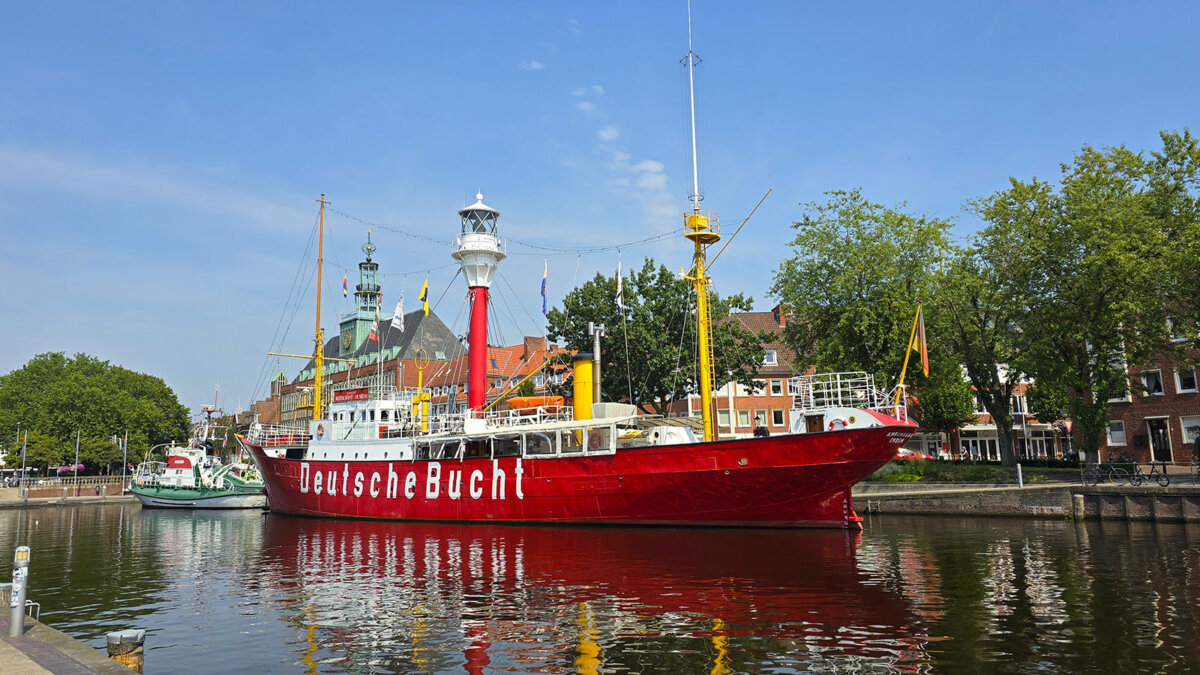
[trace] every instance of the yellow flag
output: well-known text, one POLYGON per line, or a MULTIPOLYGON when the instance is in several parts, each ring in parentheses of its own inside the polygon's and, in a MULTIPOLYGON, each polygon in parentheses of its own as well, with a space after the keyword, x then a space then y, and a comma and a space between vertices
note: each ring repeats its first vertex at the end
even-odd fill
POLYGON ((423 304, 424 315, 428 316, 429 312, 428 295, 428 276, 424 282, 419 298, 423 304))

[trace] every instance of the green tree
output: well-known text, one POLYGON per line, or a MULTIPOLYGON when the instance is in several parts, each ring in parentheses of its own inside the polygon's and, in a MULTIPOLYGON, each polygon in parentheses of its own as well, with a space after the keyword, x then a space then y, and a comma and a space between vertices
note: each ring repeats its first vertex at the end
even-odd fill
MULTIPOLYGON (((771 290, 792 312, 783 339, 800 355, 800 361, 825 371, 866 371, 882 384, 895 381, 903 364, 918 300, 931 296, 941 253, 948 248, 949 221, 912 214, 868 202, 859 190, 829 192, 826 203, 809 202, 802 220, 793 224, 796 234, 791 244, 792 255, 781 262, 771 290)), ((943 377, 962 380, 955 368, 933 366, 925 387, 939 387, 946 395, 954 390, 954 382, 933 382, 943 377)), ((935 350, 929 354, 933 363, 948 358, 935 350)), ((920 371, 920 363, 910 363, 909 372, 920 371)))
MULTIPOLYGON (((548 334, 551 339, 564 341, 568 348, 591 352, 594 340, 587 330, 588 322, 606 325, 606 333, 601 342, 601 390, 606 400, 627 400, 655 413, 664 414, 671 403, 698 389, 694 301, 691 284, 671 273, 664 265, 656 266, 652 259, 646 259, 641 269, 632 271, 623 281, 624 316, 618 310, 616 302, 617 279, 600 274, 567 294, 561 308, 553 308, 548 315, 548 334)), ((763 358, 762 336, 754 334, 735 321, 725 321, 732 310, 749 311, 752 301, 739 294, 723 297, 713 293, 709 297, 716 387, 732 380, 749 387, 756 386, 752 378, 763 358)))
MULTIPOLYGON (((39 476, 44 476, 52 474, 52 469, 65 463, 68 454, 66 444, 61 440, 47 435, 38 431, 31 430, 28 434, 24 464, 29 471, 37 470, 39 476)), ((5 460, 8 467, 22 467, 22 460, 19 454, 19 445, 15 452, 7 456, 5 460)))
POLYGON ((930 377, 917 376, 914 389, 919 391, 914 414, 923 430, 947 434, 973 421, 976 416, 973 410, 970 384, 964 380, 960 367, 949 359, 932 359, 930 377))
POLYGON ((1049 383, 1041 383, 1026 390, 1025 395, 1030 414, 1040 422, 1049 424, 1063 420, 1068 414, 1069 401, 1065 389, 1049 383))
POLYGON ((1140 367, 1163 355, 1177 352, 1180 346, 1170 340, 1169 320, 1184 315, 1194 322, 1200 279, 1196 254, 1200 228, 1197 218, 1197 179, 1200 155, 1195 139, 1185 134, 1163 134, 1163 150, 1148 157, 1123 147, 1097 149, 1086 146, 1062 169, 1058 187, 1035 178, 1028 182, 1010 179, 1010 187, 973 204, 987 225, 980 235, 988 264, 1005 271, 1012 285, 1023 290, 1024 315, 1019 324, 1019 368, 1039 383, 1065 391, 1076 446, 1089 461, 1096 461, 1108 427, 1110 399, 1125 395, 1129 388, 1128 367, 1140 367))
MULTIPOLYGON (((55 442, 45 445, 44 457, 60 464, 74 459, 74 444, 77 431, 81 436, 80 458, 92 470, 119 464, 118 450, 110 440, 114 434, 129 432, 129 453, 132 461, 153 444, 186 440, 189 415, 168 386, 159 378, 129 370, 83 354, 68 358, 59 352, 37 355, 21 368, 0 377, 0 436, 13 437, 18 427, 30 430, 31 444, 35 433, 55 442)), ((10 449, 5 462, 20 464, 19 447, 10 449)))
POLYGON ((937 309, 939 342, 964 369, 980 405, 989 413, 996 428, 1002 463, 1009 466, 1016 465, 1016 454, 1013 445, 1013 395, 1022 378, 1018 359, 1020 331, 1019 324, 1026 312, 1026 301, 1019 281, 1013 279, 1013 266, 1022 264, 1019 252, 1011 259, 1004 258, 1004 264, 993 264, 1009 250, 997 252, 994 247, 1006 244, 1003 240, 984 240, 968 248, 951 251, 948 262, 938 276, 938 287, 931 304, 937 309))

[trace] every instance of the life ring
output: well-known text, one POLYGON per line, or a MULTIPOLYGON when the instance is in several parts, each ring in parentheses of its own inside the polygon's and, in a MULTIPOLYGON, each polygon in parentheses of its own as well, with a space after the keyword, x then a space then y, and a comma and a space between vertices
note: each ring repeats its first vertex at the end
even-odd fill
POLYGON ((317 435, 319 436, 323 436, 325 431, 325 428, 323 424, 318 424, 317 429, 317 435))
POLYGON ((589 447, 592 449, 597 449, 601 447, 602 439, 600 434, 594 432, 589 435, 589 447))

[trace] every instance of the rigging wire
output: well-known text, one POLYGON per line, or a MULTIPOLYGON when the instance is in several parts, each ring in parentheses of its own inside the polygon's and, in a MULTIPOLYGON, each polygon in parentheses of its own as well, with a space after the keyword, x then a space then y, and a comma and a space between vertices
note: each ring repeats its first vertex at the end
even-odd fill
MULTIPOLYGON (((520 298, 504 275, 497 268, 496 274, 504 283, 505 285, 512 294, 514 298, 520 298)), ((538 325, 537 321, 530 313, 528 309, 523 302, 517 300, 516 303, 524 312, 534 326, 538 325)), ((514 314, 512 318, 513 325, 520 326, 514 314)), ((546 331, 539 331, 539 334, 544 335, 546 331)), ((502 299, 507 304, 507 300, 502 299)))
MULTIPOLYGON (((312 227, 298 266, 293 277, 292 283, 271 339, 271 345, 281 345, 290 330, 295 317, 295 310, 281 337, 280 332, 289 306, 293 301, 293 295, 296 295, 297 310, 299 301, 307 288, 307 284, 304 291, 298 291, 297 286, 303 277, 304 270, 307 268, 311 250, 317 235, 318 223, 318 218, 314 217, 312 227)), ((264 380, 264 375, 272 360, 271 355, 265 355, 258 375, 251 386, 254 400, 258 400, 258 393, 261 386, 267 384, 264 380)), ((274 361, 278 364, 280 359, 275 356, 274 361)), ((311 284, 311 276, 308 283, 311 284)))
MULTIPOLYGON (((623 297, 622 304, 619 308, 622 321, 622 330, 624 337, 625 356, 627 380, 628 392, 628 400, 631 404, 633 400, 629 346, 627 329, 628 317, 628 313, 623 307, 623 297)), ((618 277, 624 274, 621 267, 621 260, 620 251, 618 251, 618 277)), ((618 279, 618 285, 622 284, 622 280, 618 279)))
MULTIPOLYGON (((509 237, 504 238, 511 244, 515 244, 546 253, 534 253, 510 252, 510 255, 568 255, 574 253, 593 253, 618 250, 622 248, 632 248, 676 237, 676 233, 671 232, 660 234, 629 242, 588 247, 556 247, 533 244, 509 237)), ((406 237, 448 246, 453 245, 451 240, 438 238, 416 233, 400 227, 372 222, 337 209, 327 205, 326 211, 343 217, 369 227, 389 231, 406 237)))

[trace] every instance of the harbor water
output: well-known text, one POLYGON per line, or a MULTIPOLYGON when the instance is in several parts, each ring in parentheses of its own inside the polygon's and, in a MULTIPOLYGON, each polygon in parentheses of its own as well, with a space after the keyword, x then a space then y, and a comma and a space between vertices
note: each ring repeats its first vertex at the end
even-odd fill
POLYGON ((302 519, 249 511, 203 512, 142 510, 136 503, 0 511, 0 555, 10 556, 16 542, 32 548, 29 598, 40 603, 42 621, 102 650, 106 631, 147 628, 145 672, 480 673, 1105 672, 1200 672, 1200 525, 899 517, 872 517, 861 534, 839 531, 497 526, 302 519))

